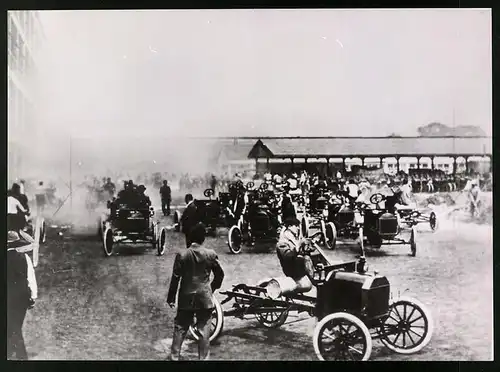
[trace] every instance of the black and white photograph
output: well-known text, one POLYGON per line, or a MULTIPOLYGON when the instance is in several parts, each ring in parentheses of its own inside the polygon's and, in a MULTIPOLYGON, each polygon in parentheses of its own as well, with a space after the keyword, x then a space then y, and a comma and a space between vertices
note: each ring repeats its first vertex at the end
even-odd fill
POLYGON ((8 63, 7 206, 7 360, 270 361, 493 361, 493 267, 492 9, 246 9, 106 10, 16 10, 7 12, 8 63))

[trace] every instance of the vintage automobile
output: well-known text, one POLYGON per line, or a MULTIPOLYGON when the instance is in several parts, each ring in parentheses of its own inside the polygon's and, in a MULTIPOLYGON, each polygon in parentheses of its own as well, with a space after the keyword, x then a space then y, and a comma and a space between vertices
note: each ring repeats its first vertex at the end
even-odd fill
MULTIPOLYGON (((432 317, 426 306, 417 300, 404 296, 392 298, 390 280, 376 272, 370 272, 363 251, 356 261, 333 263, 321 250, 318 243, 321 239, 321 233, 317 232, 311 237, 309 254, 316 253, 314 272, 314 283, 316 287, 316 296, 300 294, 295 290, 294 281, 287 277, 278 277, 262 280, 256 285, 238 284, 230 290, 219 293, 226 298, 220 303, 214 295, 215 308, 212 317, 210 339, 212 341, 221 336, 225 317, 231 316, 241 319, 256 318, 261 325, 267 328, 276 328, 285 324, 291 312, 306 313, 318 319, 312 340, 317 359, 324 361, 367 361, 372 353, 373 340, 378 340, 391 351, 406 355, 420 352, 431 340, 434 327, 432 317), (233 306, 226 311, 221 306, 233 300, 233 306)), ((199 332, 193 324, 190 328, 192 338, 199 339, 199 332)))
POLYGON ((258 189, 250 189, 254 185, 251 183, 247 185, 247 191, 245 195, 245 204, 241 215, 237 223, 230 228, 228 235, 228 246, 231 253, 236 254, 240 253, 244 243, 253 246, 257 240, 264 242, 274 241, 278 239, 281 222, 281 210, 278 199, 275 193, 267 188, 267 184, 262 183, 258 189))
POLYGON ((151 244, 152 249, 156 249, 159 256, 161 256, 165 253, 166 245, 166 227, 159 228, 158 222, 154 218, 155 214, 154 207, 142 206, 137 205, 133 206, 116 200, 107 202, 109 212, 107 215, 101 216, 98 228, 98 233, 102 240, 103 244, 104 253, 107 258, 113 255, 115 244, 130 244, 147 243, 151 244))
POLYGON ((327 190, 323 188, 320 188, 310 193, 307 199, 308 202, 303 212, 301 220, 301 230, 302 236, 307 237, 309 234, 311 229, 316 229, 320 230, 323 243, 328 249, 334 249, 336 244, 336 230, 334 224, 329 219, 330 210, 331 210, 330 196, 327 190))
MULTIPOLYGON (((204 190, 203 195, 208 199, 195 199, 194 202, 197 208, 198 214, 198 221, 203 222, 207 229, 207 234, 216 237, 216 232, 218 227, 231 227, 237 220, 235 213, 237 213, 237 208, 234 208, 234 204, 229 193, 220 193, 217 199, 212 198, 216 192, 211 188, 204 190)), ((174 213, 173 219, 174 225, 174 229, 177 233, 182 230, 181 221, 182 213, 180 209, 177 209, 174 213)))

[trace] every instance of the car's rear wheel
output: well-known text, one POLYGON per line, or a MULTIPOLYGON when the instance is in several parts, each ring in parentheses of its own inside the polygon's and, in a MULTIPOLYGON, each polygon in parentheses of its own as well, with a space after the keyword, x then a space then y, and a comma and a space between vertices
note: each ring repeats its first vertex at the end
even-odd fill
POLYGON ((335 225, 331 222, 327 222, 326 225, 323 221, 324 226, 323 229, 323 237, 325 244, 326 247, 331 250, 334 250, 336 247, 337 231, 335 225))
POLYGON ((307 238, 309 235, 309 222, 306 216, 303 216, 301 220, 301 233, 304 238, 307 238))
POLYGON ((106 257, 110 257, 113 253, 113 249, 114 241, 113 232, 111 228, 107 227, 104 233, 103 239, 103 243, 104 251, 106 257))
POLYGON ((416 229, 414 226, 411 231, 410 240, 411 256, 414 257, 416 256, 417 252, 417 248, 416 235, 417 237, 416 229))
POLYGON ((175 232, 180 232, 181 230, 181 217, 180 212, 176 210, 173 217, 174 229, 175 232))
POLYGON ((437 216, 435 212, 431 212, 429 218, 429 224, 432 231, 436 231, 438 227, 438 223, 437 216))
POLYGON ((160 256, 164 255, 166 248, 166 228, 164 227, 162 227, 159 234, 157 250, 158 250, 158 255, 160 256))
MULTIPOLYGON (((221 305, 217 299, 213 295, 213 302, 215 307, 212 313, 212 316, 210 320, 210 336, 209 338, 210 342, 214 341, 220 334, 222 332, 224 323, 224 316, 223 311, 221 305)), ((191 325, 189 329, 191 335, 197 342, 200 338, 200 334, 195 325, 191 325)))
POLYGON ((241 252, 242 240, 242 235, 241 231, 239 227, 235 225, 230 228, 228 235, 228 245, 231 253, 235 254, 239 254, 241 252))

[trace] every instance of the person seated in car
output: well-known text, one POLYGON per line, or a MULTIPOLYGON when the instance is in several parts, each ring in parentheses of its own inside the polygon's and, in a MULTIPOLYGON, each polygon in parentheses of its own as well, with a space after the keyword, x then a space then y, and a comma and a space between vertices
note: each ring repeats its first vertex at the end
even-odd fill
POLYGON ((300 223, 298 218, 287 218, 284 222, 284 228, 281 232, 276 248, 278 258, 283 271, 284 275, 293 279, 296 285, 292 292, 297 293, 304 293, 310 291, 315 283, 314 276, 314 267, 310 256, 305 254, 307 244, 305 239, 300 238, 300 223))
POLYGON ((397 192, 399 197, 396 204, 395 205, 396 209, 401 210, 412 210, 416 208, 416 204, 412 202, 412 192, 411 185, 408 179, 405 179, 403 183, 399 188, 398 192, 397 192))
POLYGON ((151 205, 151 201, 149 197, 145 194, 146 188, 144 185, 139 185, 137 188, 137 201, 139 206, 149 208, 151 205))

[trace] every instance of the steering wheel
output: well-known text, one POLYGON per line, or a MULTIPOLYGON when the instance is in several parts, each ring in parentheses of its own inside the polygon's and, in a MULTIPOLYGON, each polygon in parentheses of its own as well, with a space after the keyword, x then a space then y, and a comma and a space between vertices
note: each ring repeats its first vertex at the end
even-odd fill
POLYGON ((204 196, 209 198, 215 194, 215 191, 213 189, 209 188, 203 191, 205 192, 203 194, 204 196))
POLYGON ((370 202, 373 204, 378 204, 386 199, 386 197, 380 193, 374 193, 370 198, 370 202))
POLYGON ((263 191, 268 189, 268 184, 265 182, 263 182, 259 187, 260 190, 264 190, 263 191))
POLYGON ((250 181, 246 184, 246 189, 249 190, 253 189, 255 185, 254 182, 250 181))

